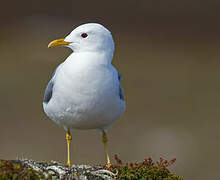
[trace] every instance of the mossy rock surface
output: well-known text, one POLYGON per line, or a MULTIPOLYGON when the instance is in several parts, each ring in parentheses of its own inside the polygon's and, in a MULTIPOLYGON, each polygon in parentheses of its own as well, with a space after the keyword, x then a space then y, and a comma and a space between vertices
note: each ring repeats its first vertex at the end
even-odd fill
POLYGON ((36 162, 32 160, 22 159, 24 160, 0 160, 0 180, 112 180, 116 179, 123 180, 183 180, 183 178, 179 176, 172 174, 167 168, 174 163, 174 160, 168 161, 163 160, 162 157, 158 162, 154 163, 151 158, 146 159, 142 162, 138 163, 124 163, 115 156, 116 164, 110 166, 109 168, 104 165, 95 166, 87 165, 74 165, 70 167, 67 167, 53 161, 48 163, 44 162, 36 162))

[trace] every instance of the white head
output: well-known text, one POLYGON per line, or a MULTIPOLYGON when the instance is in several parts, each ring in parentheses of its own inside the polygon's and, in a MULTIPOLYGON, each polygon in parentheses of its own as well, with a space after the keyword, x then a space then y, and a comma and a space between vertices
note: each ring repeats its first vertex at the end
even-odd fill
POLYGON ((110 53, 112 56, 114 52, 114 42, 110 31, 103 26, 103 25, 95 23, 88 23, 79 26, 72 31, 66 38, 52 41, 48 46, 48 47, 61 46, 61 45, 66 46, 70 48, 75 52, 101 52, 110 53))

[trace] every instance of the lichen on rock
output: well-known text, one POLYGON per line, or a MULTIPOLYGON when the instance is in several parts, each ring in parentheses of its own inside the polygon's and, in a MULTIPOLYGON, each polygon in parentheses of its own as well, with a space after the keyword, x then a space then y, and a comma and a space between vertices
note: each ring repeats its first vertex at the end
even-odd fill
POLYGON ((122 180, 183 180, 183 178, 179 176, 172 174, 168 169, 176 160, 167 161, 161 158, 160 160, 154 163, 150 157, 141 162, 137 163, 124 163, 115 155, 116 164, 114 164, 109 167, 105 165, 93 165, 95 166, 88 165, 74 165, 69 167, 61 165, 60 163, 54 161, 48 162, 36 162, 32 160, 25 159, 15 160, 0 160, 0 180, 113 180, 117 179, 122 180))
POLYGON ((114 173, 110 171, 105 169, 101 166, 79 165, 74 165, 69 167, 65 166, 62 165, 54 161, 48 162, 36 162, 32 160, 24 159, 20 159, 22 160, 0 160, 0 180, 12 180, 10 179, 17 180, 21 180, 25 179, 30 180, 34 180, 38 179, 45 180, 94 180, 111 180, 116 178, 114 173))

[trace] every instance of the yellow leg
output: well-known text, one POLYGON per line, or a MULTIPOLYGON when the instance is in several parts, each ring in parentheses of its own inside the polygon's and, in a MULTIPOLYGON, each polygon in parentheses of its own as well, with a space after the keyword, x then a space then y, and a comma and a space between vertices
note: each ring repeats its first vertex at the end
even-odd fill
POLYGON ((70 132, 68 131, 67 130, 66 135, 67 149, 67 161, 66 165, 69 166, 71 166, 70 157, 70 143, 72 138, 70 132))
POLYGON ((107 167, 110 167, 111 165, 108 151, 108 142, 107 135, 104 130, 102 133, 102 141, 104 145, 106 155, 107 163, 107 167))

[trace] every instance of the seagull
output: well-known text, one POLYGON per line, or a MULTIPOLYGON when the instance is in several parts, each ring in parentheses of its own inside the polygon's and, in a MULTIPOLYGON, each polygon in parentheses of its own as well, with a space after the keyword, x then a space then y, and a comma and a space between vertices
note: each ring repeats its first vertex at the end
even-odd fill
POLYGON ((120 83, 122 76, 111 63, 114 55, 114 41, 110 31, 102 25, 97 23, 89 23, 78 26, 69 35, 62 39, 55 40, 49 43, 48 47, 63 46, 70 48, 72 52, 67 59, 58 66, 53 73, 51 79, 46 88, 43 100, 43 109, 48 117, 57 124, 64 128, 66 132, 67 156, 67 166, 71 166, 70 155, 71 129, 78 129, 85 130, 94 129, 99 130, 102 134, 102 143, 103 141, 106 156, 107 166, 111 166, 108 150, 107 130, 111 124, 121 117, 126 107, 122 87, 120 83))

